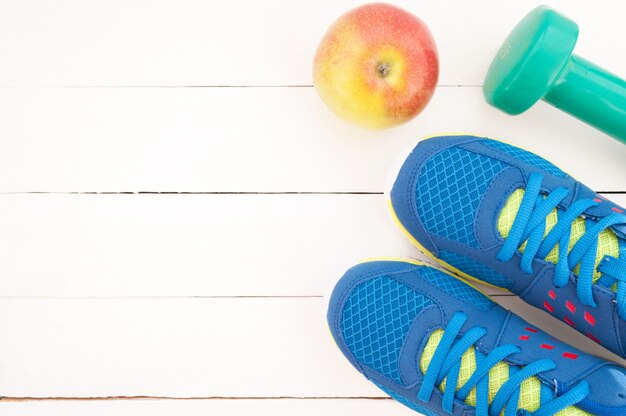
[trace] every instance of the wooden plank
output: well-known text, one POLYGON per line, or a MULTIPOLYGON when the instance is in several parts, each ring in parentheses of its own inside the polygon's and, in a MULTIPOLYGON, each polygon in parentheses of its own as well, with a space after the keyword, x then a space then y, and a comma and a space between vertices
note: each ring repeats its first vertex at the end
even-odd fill
POLYGON ((422 137, 444 132, 469 132, 500 138, 541 154, 595 189, 606 191, 626 191, 626 178, 624 174, 625 146, 547 105, 540 105, 523 116, 510 118, 485 104, 480 88, 439 88, 433 102, 417 120, 397 129, 375 132, 365 131, 344 123, 327 110, 311 88, 191 89, 45 89, 5 89, 0 96, 0 192, 147 191, 189 191, 193 192, 236 191, 265 192, 304 191, 379 192, 383 190, 388 167, 399 153, 422 137))
POLYGON ((332 342, 326 326, 321 299, 260 299, 116 299, 31 300, 22 299, 0 300, 0 321, 2 369, 0 373, 0 395, 11 397, 91 397, 116 396, 211 397, 300 397, 381 396, 380 392, 354 371, 332 342))
MULTIPOLYGON (((0 198, 0 235, 6 236, 2 241, 3 260, 0 264, 0 295, 10 297, 255 296, 320 296, 351 266, 364 258, 386 256, 424 258, 393 225, 381 195, 41 195, 5 195, 0 198)), ((618 195, 617 202, 626 203, 626 195, 618 195)), ((487 288, 487 293, 499 293, 496 289, 487 288)))
POLYGON ((363 258, 387 255, 402 256, 419 256, 417 252, 393 225, 381 195, 89 195, 28 194, 0 196, 0 234, 8 237, 2 239, 3 260, 0 264, 0 294, 7 296, 123 297, 128 296, 221 296, 322 295, 327 287, 337 280, 346 269, 363 258))
MULTIPOLYGON (((0 265, 0 295, 11 297, 260 296, 319 296, 342 275, 346 269, 364 258, 386 256, 424 258, 395 227, 386 209, 382 195, 102 195, 19 194, 0 196, 0 235, 5 236, 0 246, 4 255, 0 265)), ((626 197, 624 193, 613 198, 625 205, 626 197)), ((487 293, 499 293, 497 289, 487 288, 487 293)))
POLYGON ((186 400, 182 401, 170 400, 118 400, 96 401, 51 401, 16 403, 0 403, 0 411, 5 416, 27 416, 31 415, 62 416, 83 416, 87 414, 94 416, 116 415, 123 416, 134 416, 140 414, 149 414, 155 416, 177 416, 183 414, 187 416, 198 416, 215 415, 226 416, 259 415, 290 416, 294 415, 307 416, 317 416, 321 414, 329 416, 343 416, 351 414, 366 416, 416 416, 416 413, 391 400, 345 399, 327 400, 329 399, 299 400, 283 399, 285 400, 186 400))
MULTIPOLYGON (((382 397, 381 393, 351 367, 333 343, 326 327, 322 298, 223 299, 0 299, 0 358, 0 395, 8 397, 95 397, 118 396, 208 397, 382 397)), ((559 336, 565 335, 568 339, 589 350, 607 356, 598 346, 554 320, 545 318, 544 313, 534 312, 512 297, 503 297, 505 302, 512 304, 533 322, 559 336)))
MULTIPOLYGON (((29 0, 2 4, 0 11, 0 54, 4 58, 0 70, 0 85, 21 86, 56 85, 140 85, 290 85, 311 84, 311 62, 319 41, 329 26, 338 16, 359 3, 352 0, 327 0, 308 2, 238 0, 220 3, 218 9, 214 3, 201 0, 158 0, 147 2, 139 0, 90 1, 70 0, 47 2, 29 0)), ((506 2, 491 0, 472 1, 454 0, 444 2, 397 0, 397 4, 420 16, 430 27, 438 44, 441 60, 441 83, 448 85, 480 85, 490 61, 504 38, 521 17, 540 2, 533 0, 506 2)), ((546 1, 580 23, 582 33, 577 52, 618 73, 626 69, 626 57, 619 53, 626 30, 621 22, 621 1, 603 1, 600 8, 586 2, 546 1)))

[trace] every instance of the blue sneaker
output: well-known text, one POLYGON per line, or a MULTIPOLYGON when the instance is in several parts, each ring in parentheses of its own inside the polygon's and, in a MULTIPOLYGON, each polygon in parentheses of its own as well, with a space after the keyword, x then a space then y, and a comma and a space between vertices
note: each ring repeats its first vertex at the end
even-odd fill
POLYGON ((387 260, 364 262, 350 269, 337 284, 330 298, 327 319, 334 340, 351 364, 368 379, 397 401, 424 415, 503 416, 527 415, 546 416, 626 415, 626 370, 599 358, 588 355, 551 337, 495 303, 476 289, 447 273, 418 262, 387 260))
POLYGON ((626 358, 626 217, 623 209, 594 192, 539 156, 502 142, 474 136, 442 136, 421 141, 403 163, 388 195, 392 214, 405 233, 418 248, 461 276, 514 292, 525 301, 563 321, 614 353, 626 358))

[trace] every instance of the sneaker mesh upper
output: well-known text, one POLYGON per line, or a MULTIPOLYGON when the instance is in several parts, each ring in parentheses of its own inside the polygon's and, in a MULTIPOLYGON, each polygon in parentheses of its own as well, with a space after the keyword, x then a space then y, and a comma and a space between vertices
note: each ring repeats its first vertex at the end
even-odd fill
POLYGON ((479 247, 473 231, 473 224, 474 216, 480 200, 496 174, 508 166, 500 161, 459 148, 453 147, 442 151, 433 156, 424 166, 419 175, 416 187, 416 207, 419 217, 423 219, 425 228, 435 234, 472 247, 479 247))
POLYGON ((399 352, 410 325, 414 318, 426 307, 434 303, 430 299, 399 282, 388 277, 383 276, 368 281, 356 287, 347 300, 342 314, 342 327, 345 343, 358 361, 402 384, 398 369, 399 352))
POLYGON ((423 278, 433 283, 437 288, 454 297, 458 300, 464 302, 481 310, 487 310, 495 304, 486 296, 466 283, 462 282, 458 279, 448 274, 433 268, 427 267, 420 268, 420 273, 423 278))
POLYGON ((510 285, 511 281, 494 270, 475 260, 457 253, 445 250, 439 250, 439 258, 454 267, 471 276, 498 287, 507 287, 510 285))
POLYGON ((518 148, 502 142, 494 140, 484 140, 482 143, 506 153, 522 161, 556 176, 563 177, 567 176, 562 170, 550 162, 535 154, 520 148, 518 148))

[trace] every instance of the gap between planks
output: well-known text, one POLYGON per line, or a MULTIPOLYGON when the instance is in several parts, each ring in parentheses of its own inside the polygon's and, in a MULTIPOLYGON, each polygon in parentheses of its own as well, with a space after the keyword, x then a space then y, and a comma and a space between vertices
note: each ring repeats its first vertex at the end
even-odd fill
MULTIPOLYGON (((26 191, 24 192, 0 192, 0 196, 3 195, 384 195, 384 192, 348 191, 102 191, 60 191, 56 192, 46 191, 26 191)), ((611 195, 615 195, 626 194, 626 191, 612 191, 600 190, 595 193, 611 195)))
MULTIPOLYGON (((0 296, 0 300, 45 300, 49 299, 60 300, 157 300, 180 299, 321 299, 325 297, 321 295, 206 295, 174 296, 0 296)), ((488 294, 488 296, 493 298, 500 297, 507 297, 518 296, 512 293, 503 292, 496 294, 488 294)), ((460 277, 458 278, 466 282, 467 280, 460 277)))
POLYGON ((364 396, 353 396, 349 397, 341 396, 313 396, 309 397, 303 396, 265 396, 247 397, 225 396, 189 397, 148 396, 104 396, 102 397, 0 397, 0 403, 5 402, 30 402, 53 401, 121 401, 126 400, 130 401, 135 400, 170 400, 181 401, 200 400, 204 401, 215 400, 292 400, 380 400, 392 400, 388 397, 364 396))
MULTIPOLYGON (((149 89, 164 88, 168 89, 201 88, 262 88, 266 89, 277 88, 314 88, 314 85, 310 84, 296 85, 294 85, 102 85, 104 86, 90 85, 83 86, 61 85, 57 86, 51 85, 16 86, 6 85, 0 85, 0 89, 140 89, 144 88, 149 89)), ((437 85, 436 88, 482 88, 482 85, 475 85, 453 84, 447 85, 437 85)))
POLYGON ((24 192, 0 192, 0 195, 94 195, 383 195, 383 192, 375 192, 357 191, 353 192, 347 191, 254 191, 106 191, 102 192, 98 191, 60 191, 56 192, 44 191, 26 191, 24 192))

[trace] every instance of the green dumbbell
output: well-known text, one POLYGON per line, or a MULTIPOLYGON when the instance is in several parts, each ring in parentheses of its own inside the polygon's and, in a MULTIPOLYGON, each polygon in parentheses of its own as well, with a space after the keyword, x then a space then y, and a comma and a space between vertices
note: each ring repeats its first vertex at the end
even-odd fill
POLYGON ((528 14, 512 31, 498 52, 488 71, 484 84, 484 96, 489 103, 507 113, 514 115, 524 112, 541 99, 610 135, 626 143, 626 82, 618 77, 584 59, 572 54, 578 35, 578 27, 576 23, 546 6, 539 6, 528 14))

